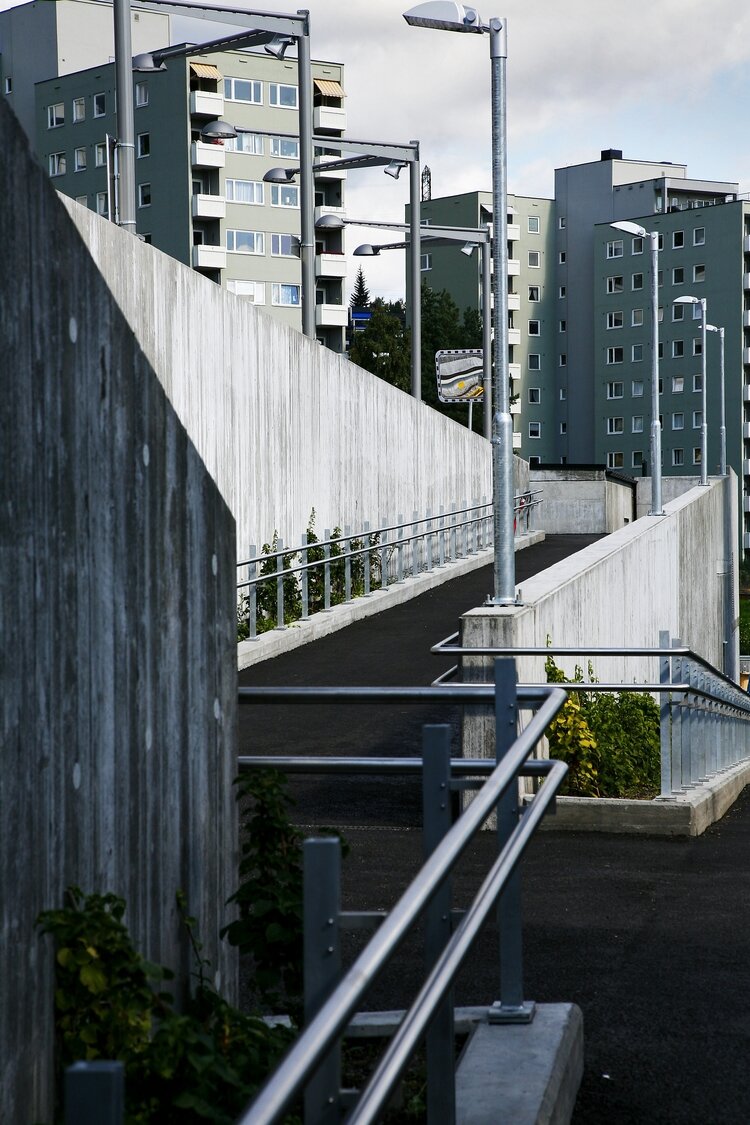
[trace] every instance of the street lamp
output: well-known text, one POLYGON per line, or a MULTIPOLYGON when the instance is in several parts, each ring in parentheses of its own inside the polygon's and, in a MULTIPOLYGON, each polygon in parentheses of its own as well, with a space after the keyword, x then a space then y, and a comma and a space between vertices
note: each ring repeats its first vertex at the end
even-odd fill
POLYGON ((706 336, 707 327, 706 320, 706 297, 698 298, 694 296, 683 296, 675 299, 674 304, 700 306, 701 331, 702 403, 701 448, 701 465, 700 482, 701 486, 708 486, 707 471, 708 450, 707 445, 707 389, 706 336))
POLYGON ((507 42, 507 20, 494 17, 485 25, 475 9, 451 0, 429 0, 404 13, 405 20, 410 25, 463 33, 489 33, 491 70, 493 239, 494 276, 493 287, 495 315, 492 438, 493 523, 494 543, 494 593, 487 598, 487 605, 508 606, 516 604, 513 524, 514 512, 513 481, 513 425, 510 410, 508 316, 507 179, 506 79, 507 42))
POLYGON ((639 224, 625 220, 610 223, 613 228, 636 237, 649 240, 651 253, 651 302, 652 324, 652 359, 651 370, 652 392, 651 447, 651 490, 652 494, 650 515, 659 516, 663 515, 662 498, 662 471, 661 428, 659 404, 659 338, 658 315, 658 271, 659 235, 657 231, 648 231, 639 224))
POLYGON ((718 327, 711 324, 706 324, 706 331, 714 332, 718 334, 720 346, 720 380, 721 384, 720 399, 720 476, 727 476, 726 428, 725 419, 725 332, 724 327, 718 327))

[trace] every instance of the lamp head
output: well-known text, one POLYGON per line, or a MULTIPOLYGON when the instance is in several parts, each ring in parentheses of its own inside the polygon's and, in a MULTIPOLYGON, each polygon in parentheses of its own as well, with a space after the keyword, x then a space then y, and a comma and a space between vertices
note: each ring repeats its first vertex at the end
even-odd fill
POLYGON ((353 256, 379 256, 380 252, 380 248, 371 244, 363 244, 354 249, 353 256))
POLYGON ((461 252, 467 256, 471 256, 475 249, 477 245, 476 243, 466 242, 461 248, 461 252))
POLYGON ((383 168, 384 173, 398 180, 401 170, 407 166, 405 161, 401 161, 393 159, 388 165, 383 168))
POLYGON ((285 184, 292 182, 298 173, 297 169, 275 167, 270 169, 264 174, 262 178, 264 182, 285 184))
POLYGON ((615 221, 608 225, 618 230, 632 235, 635 237, 648 237, 648 232, 641 225, 627 220, 615 221))
POLYGON ((216 120, 207 123, 201 130, 201 138, 210 141, 215 141, 235 138, 237 133, 233 126, 225 121, 216 120))
POLYGON ((483 33, 482 22, 476 9, 450 0, 428 0, 428 2, 419 4, 404 13, 404 18, 409 25, 453 31, 483 33))
POLYGON ((702 303, 702 299, 692 296, 680 296, 682 297, 675 298, 673 302, 675 304, 691 304, 696 305, 702 303))
POLYGON ((163 62, 159 61, 151 53, 145 52, 135 55, 132 59, 132 70, 137 73, 152 73, 162 71, 166 71, 167 67, 163 62))
POLYGON ((314 225, 316 230, 329 230, 336 231, 344 229, 345 225, 345 221, 340 216, 332 214, 326 214, 321 216, 316 220, 314 225))
POLYGON ((277 58, 283 60, 286 50, 295 43, 293 36, 275 35, 264 47, 265 52, 277 58))

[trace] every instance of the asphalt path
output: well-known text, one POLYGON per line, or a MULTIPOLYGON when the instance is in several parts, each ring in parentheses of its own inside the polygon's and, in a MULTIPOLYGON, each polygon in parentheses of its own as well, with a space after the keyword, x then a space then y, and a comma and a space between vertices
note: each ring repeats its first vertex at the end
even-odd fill
MULTIPOLYGON (((669 839, 546 830, 533 839, 523 861, 525 995, 539 1002, 574 1001, 584 1014, 585 1070, 573 1125, 748 1125, 750 1121, 750 880, 750 790, 746 792, 724 818, 699 839, 669 839)), ((449 664, 429 654, 429 646, 456 629, 462 612, 483 602, 492 580, 489 568, 453 581, 400 607, 240 674, 246 684, 427 684, 449 664)), ((311 780, 296 783, 296 818, 301 824, 340 824, 352 850, 343 865, 343 903, 347 909, 383 909, 393 905, 421 864, 419 786, 402 781, 352 782, 311 780)), ((424 721, 458 722, 456 709, 397 706, 385 715, 383 707, 241 706, 241 750, 246 753, 417 754, 424 721)), ((497 995, 497 937, 491 925, 478 940, 454 992, 457 1005, 490 1003, 497 995)), ((365 1006, 375 1009, 405 1007, 415 993, 423 967, 418 935, 402 947, 390 971, 373 990, 365 1006)), ((465 906, 495 854, 492 833, 482 833, 463 858, 454 881, 455 906, 465 906)), ((588 542, 584 537, 550 537, 545 544, 517 554, 518 582, 588 542)), ((347 950, 353 955, 361 938, 350 935, 347 950)))

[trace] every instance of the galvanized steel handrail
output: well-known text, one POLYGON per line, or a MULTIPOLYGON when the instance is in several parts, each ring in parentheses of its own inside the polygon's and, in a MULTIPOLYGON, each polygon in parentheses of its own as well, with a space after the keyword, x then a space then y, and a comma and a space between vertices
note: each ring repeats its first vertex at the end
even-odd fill
MULTIPOLYGON (((431 854, 414 880, 381 924, 376 933, 307 1026, 246 1112, 238 1120, 238 1125, 269 1125, 280 1117, 345 1030, 371 984, 441 886, 466 847, 518 775, 540 738, 567 698, 566 690, 555 685, 544 685, 523 696, 540 704, 525 729, 520 733, 461 816, 431 854)), ((361 1116, 356 1110, 350 1121, 372 1121, 398 1080, 400 1073, 451 983, 478 930, 516 864, 547 804, 552 800, 568 768, 562 762, 540 762, 549 778, 525 813, 519 827, 503 849, 465 917, 436 962, 428 980, 434 983, 432 989, 422 988, 367 1088, 361 1116)), ((398 689, 388 696, 418 702, 427 698, 458 699, 455 689, 443 688, 398 689)), ((293 693, 299 702, 310 689, 255 689, 242 689, 241 702, 250 702, 265 693, 268 702, 293 693)), ((365 701, 375 689, 347 689, 347 701, 365 701)), ((491 685, 477 685, 476 697, 490 698, 496 693, 491 685)), ((273 764, 273 759, 264 759, 266 765, 273 764)))

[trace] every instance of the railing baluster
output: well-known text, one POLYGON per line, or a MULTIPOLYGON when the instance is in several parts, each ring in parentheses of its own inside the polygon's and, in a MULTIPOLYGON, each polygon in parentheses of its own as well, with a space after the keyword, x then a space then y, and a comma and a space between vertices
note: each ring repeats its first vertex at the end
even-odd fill
POLYGON ((345 525, 344 530, 344 568, 345 580, 344 601, 348 603, 352 600, 351 594, 352 586, 351 563, 351 541, 350 534, 351 528, 345 525))
POLYGON ((438 567, 442 568, 445 564, 445 527, 444 508, 441 504, 440 508, 438 530, 438 567))
MULTIPOLYGON (((306 839, 303 846, 303 899, 304 945, 303 962, 305 1023, 309 1023, 338 983, 341 973, 340 927, 340 841, 336 837, 306 839)), ((305 1125, 338 1125, 341 1119, 340 1102, 341 1080, 341 1044, 339 1039, 324 1058, 305 1090, 305 1125)))
POLYGON ((397 541, 398 539, 397 554, 397 576, 396 581, 401 584, 404 580, 404 551, 403 536, 404 532, 403 519, 403 515, 399 514, 398 518, 397 541))
POLYGON ((248 565, 248 579, 251 583, 248 587, 248 592, 246 596, 246 601, 247 617, 249 633, 249 639, 253 640, 257 640, 257 584, 253 581, 257 575, 257 563, 254 561, 257 554, 257 549, 255 545, 251 545, 249 550, 250 558, 248 565))
POLYGON ((283 552, 283 541, 278 538, 277 545, 278 552, 276 557, 277 563, 276 572, 277 576, 276 580, 277 596, 277 623, 276 628, 281 629, 285 628, 284 615, 284 582, 283 573, 284 569, 283 552))
MULTIPOLYGON (((381 589, 386 589, 388 585, 388 566, 387 543, 387 531, 383 530, 381 537, 381 546, 380 550, 381 566, 381 589)), ((385 528, 386 522, 381 516, 381 526, 385 528)))
MULTIPOLYGON (((662 796, 668 796, 672 791, 672 756, 670 710, 670 695, 666 690, 660 697, 660 745, 661 767, 661 782, 660 791, 662 796)), ((659 682, 666 686, 670 681, 670 656, 662 656, 659 660, 659 682)), ((659 631, 659 648, 668 649, 670 645, 670 636, 669 631, 659 631)))
POLYGON ((300 552, 301 563, 304 568, 300 573, 301 611, 302 620, 308 618, 309 614, 308 579, 308 572, 307 568, 308 556, 308 537, 306 531, 302 537, 302 544, 300 552))
POLYGON ((370 594, 372 551, 370 539, 370 526, 369 522, 365 522, 363 526, 363 546, 367 549, 362 556, 363 562, 363 596, 367 598, 370 594))
POLYGON ((324 536, 325 544, 323 548, 324 556, 324 610, 330 610, 331 606, 331 575, 330 552, 330 529, 324 529, 324 536))

